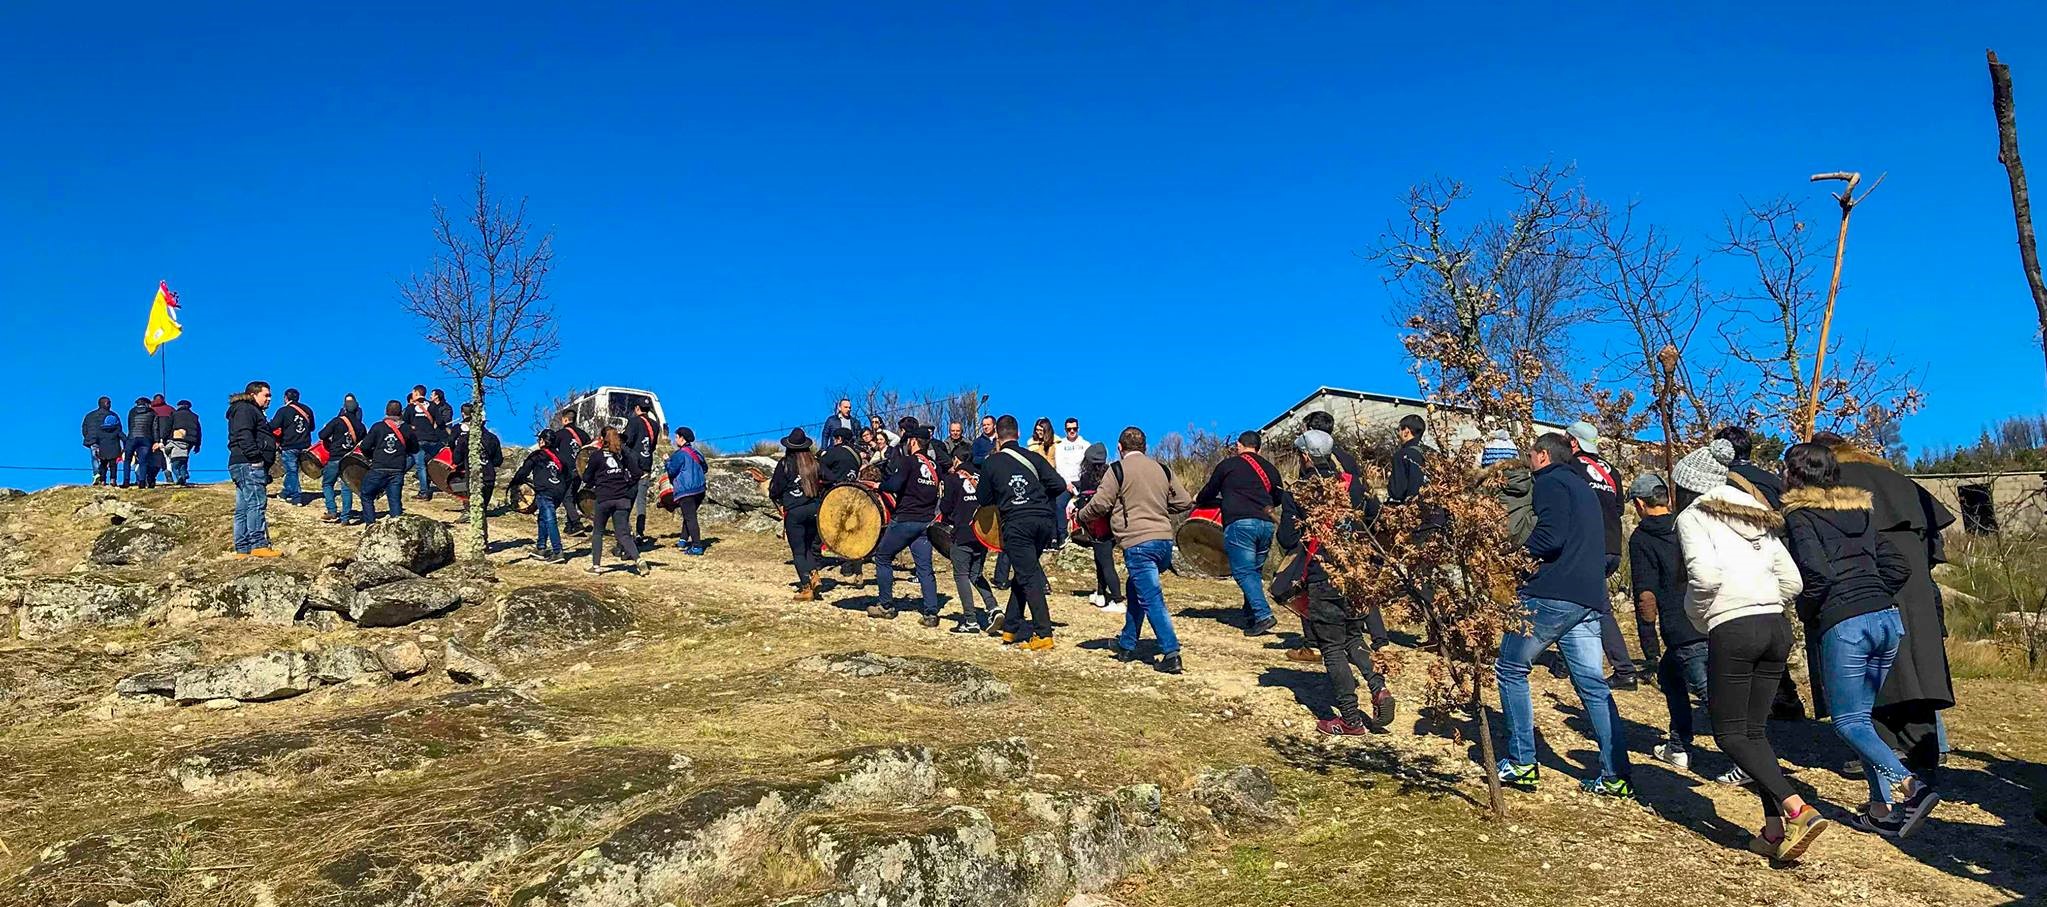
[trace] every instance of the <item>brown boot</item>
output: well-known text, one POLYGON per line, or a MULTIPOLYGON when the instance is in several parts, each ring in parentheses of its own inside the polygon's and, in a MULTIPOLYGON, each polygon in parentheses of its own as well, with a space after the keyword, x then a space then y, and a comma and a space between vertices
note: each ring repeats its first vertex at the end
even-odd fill
POLYGON ((799 602, 808 602, 817 600, 818 596, 815 580, 801 588, 794 596, 793 600, 799 602))
POLYGON ((1310 647, 1300 647, 1287 650, 1285 657, 1291 661, 1306 663, 1320 663, 1322 659, 1318 651, 1310 647))

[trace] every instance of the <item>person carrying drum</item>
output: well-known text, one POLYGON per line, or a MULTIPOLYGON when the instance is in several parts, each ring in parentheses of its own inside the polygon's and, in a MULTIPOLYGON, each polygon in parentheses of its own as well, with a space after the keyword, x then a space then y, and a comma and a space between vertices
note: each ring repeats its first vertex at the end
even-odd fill
MULTIPOLYGON (((1095 590, 1089 598, 1091 604, 1105 614, 1125 614, 1123 585, 1115 566, 1115 539, 1112 531, 1098 534, 1081 533, 1092 553, 1095 571, 1095 590)), ((1103 479, 1111 470, 1105 445, 1092 442, 1084 452, 1080 469, 1074 483, 1075 526, 1070 528, 1070 534, 1087 524, 1079 522, 1078 512, 1098 493, 1103 479)))
POLYGON ((980 487, 999 514, 1001 543, 1009 558, 1013 575, 1012 592, 1003 617, 1003 641, 1018 642, 1035 652, 1054 648, 1048 600, 1049 586, 1040 557, 1055 546, 1058 533, 1053 505, 1067 485, 1045 457, 1018 444, 1019 430, 1015 416, 1005 414, 996 421, 1000 449, 981 466, 980 487))
POLYGON ((910 550, 922 596, 921 625, 928 628, 938 627, 940 605, 932 563, 932 549, 927 531, 937 515, 942 479, 941 470, 925 450, 931 439, 928 429, 912 425, 902 433, 899 455, 891 458, 891 468, 882 481, 881 491, 897 496, 892 518, 871 555, 876 568, 879 595, 876 604, 867 608, 869 617, 893 619, 897 612, 893 595, 894 572, 892 558, 906 547, 910 550))
POLYGON ((1098 489, 1076 516, 1083 521, 1108 517, 1109 530, 1123 550, 1128 576, 1130 601, 1126 607, 1125 625, 1115 644, 1117 661, 1138 661, 1137 647, 1144 622, 1149 619, 1162 651, 1156 670, 1174 675, 1183 672, 1180 646, 1164 601, 1160 575, 1171 567, 1173 554, 1173 516, 1191 511, 1194 504, 1169 468, 1145 455, 1146 437, 1137 426, 1126 427, 1119 435, 1120 458, 1102 478, 1098 489))
POLYGON ((978 487, 978 473, 970 446, 955 449, 941 498, 940 516, 950 529, 952 541, 950 557, 958 599, 962 612, 959 624, 951 630, 956 634, 988 632, 995 605, 993 590, 984 574, 988 550, 973 533, 972 527, 975 514, 982 502, 978 487), (978 589, 982 608, 975 607, 975 593, 978 589))
POLYGON ((326 511, 322 522, 348 524, 354 522, 354 490, 341 476, 346 455, 356 448, 367 432, 358 403, 353 394, 346 394, 338 413, 319 431, 318 440, 331 455, 321 471, 321 491, 326 511), (341 502, 338 509, 336 505, 337 485, 341 502))
POLYGON ((633 458, 635 471, 639 477, 634 493, 632 513, 636 541, 651 543, 651 538, 646 535, 646 517, 655 462, 654 457, 660 435, 659 426, 654 418, 646 401, 637 399, 633 405, 633 414, 626 421, 624 436, 625 454, 633 458))
MULTIPOLYGON (((485 425, 482 429, 482 478, 480 483, 472 477, 467 486, 473 494, 480 486, 485 512, 490 509, 495 488, 498 468, 504 463, 501 440, 485 425)), ((474 417, 473 403, 464 403, 461 408, 462 421, 456 424, 452 444, 455 467, 458 472, 467 470, 469 463, 469 438, 468 421, 474 417)), ((467 523, 468 515, 466 507, 458 522, 467 523)))
POLYGON ((818 600, 818 593, 815 575, 819 539, 818 528, 819 508, 828 485, 812 448, 812 442, 800 427, 781 440, 786 455, 777 465, 769 484, 768 497, 783 509, 785 535, 792 553, 792 563, 798 575, 798 589, 793 600, 803 602, 818 600))
POLYGON ((388 516, 402 515, 402 491, 408 462, 422 449, 420 442, 405 421, 406 409, 399 401, 391 400, 385 405, 386 418, 367 429, 356 449, 369 460, 369 469, 361 485, 363 524, 368 526, 377 520, 375 500, 379 492, 386 495, 388 516))
POLYGON ((571 504, 567 509, 567 532, 572 535, 579 535, 585 532, 580 508, 574 505, 580 489, 580 477, 575 468, 580 450, 591 442, 589 437, 575 426, 573 412, 564 412, 559 415, 559 428, 551 433, 546 445, 554 452, 563 471, 566 485, 562 500, 571 504))
MULTIPOLYGON (((1323 537, 1330 533, 1354 530, 1350 526, 1311 526, 1293 493, 1283 496, 1278 537, 1281 547, 1297 553, 1273 582, 1273 597, 1281 601, 1306 599, 1303 616, 1304 634, 1321 656, 1338 715, 1317 721, 1317 731, 1334 735, 1366 735, 1385 729, 1395 716, 1396 703, 1365 644, 1366 622, 1332 581, 1318 557, 1323 537), (1362 674, 1369 692, 1369 713, 1362 708, 1352 667, 1362 674)), ((1296 485, 1319 480, 1347 482, 1350 509, 1367 520, 1376 513, 1377 503, 1356 476, 1343 472, 1333 455, 1334 440, 1327 432, 1309 429, 1296 440, 1301 479, 1296 485)))
POLYGON ((1268 557, 1276 529, 1272 511, 1284 490, 1278 469, 1258 453, 1263 442, 1258 431, 1244 431, 1234 446, 1234 455, 1219 462, 1196 497, 1196 507, 1220 507, 1224 534, 1224 546, 1232 576, 1243 594, 1244 636, 1257 636, 1269 633, 1278 624, 1264 593, 1262 571, 1268 557))
POLYGON ((826 440, 830 446, 819 458, 819 464, 824 479, 829 485, 855 481, 862 462, 861 454, 856 450, 856 435, 851 428, 840 428, 826 440))
POLYGON ((299 462, 313 442, 316 423, 312 411, 300 401, 299 391, 295 388, 287 388, 284 392, 285 403, 277 409, 270 420, 269 428, 277 440, 282 476, 282 487, 278 497, 293 506, 303 505, 299 462))
POLYGON ((592 563, 588 570, 594 574, 603 572, 602 556, 605 546, 605 533, 608 528, 628 563, 626 570, 636 575, 642 571, 637 540, 630 532, 629 518, 633 510, 636 492, 645 478, 638 468, 638 460, 628 450, 623 436, 616 428, 605 428, 598 450, 590 459, 582 474, 583 483, 591 489, 595 498, 594 527, 591 546, 592 563))
POLYGON ((555 434, 544 427, 537 432, 535 447, 525 458, 511 480, 511 486, 525 485, 531 489, 535 503, 537 528, 535 542, 535 555, 542 560, 559 563, 566 561, 558 517, 559 510, 568 499, 569 479, 573 469, 550 448, 555 434))
POLYGON ((686 555, 699 556, 705 554, 698 515, 707 490, 707 464, 702 454, 694 448, 695 435, 690 427, 679 427, 674 434, 675 451, 667 458, 663 468, 671 483, 671 494, 679 512, 682 538, 676 544, 686 555))

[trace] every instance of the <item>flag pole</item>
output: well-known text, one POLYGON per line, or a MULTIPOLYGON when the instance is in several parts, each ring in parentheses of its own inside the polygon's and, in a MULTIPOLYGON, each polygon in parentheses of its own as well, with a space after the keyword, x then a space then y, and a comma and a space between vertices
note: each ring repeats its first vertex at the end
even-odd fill
POLYGON ((159 347, 158 352, 160 359, 160 392, 168 397, 167 384, 167 345, 159 347))

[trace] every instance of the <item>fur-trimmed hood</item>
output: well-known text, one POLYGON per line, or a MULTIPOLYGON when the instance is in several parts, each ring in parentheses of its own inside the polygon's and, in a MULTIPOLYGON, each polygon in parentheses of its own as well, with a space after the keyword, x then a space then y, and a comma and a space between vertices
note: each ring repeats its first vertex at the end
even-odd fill
POLYGON ((1838 462, 1847 463, 1868 463, 1892 469, 1892 463, 1851 443, 1841 443, 1830 447, 1838 462))
POLYGON ((231 408, 235 404, 242 402, 253 402, 253 398, 251 394, 244 392, 238 392, 230 395, 228 402, 231 408))
POLYGON ((1850 486, 1839 486, 1824 488, 1807 486, 1785 491, 1783 498, 1784 508, 1787 512, 1800 509, 1839 511, 1870 511, 1873 506, 1873 496, 1867 490, 1850 486))
POLYGON ((1728 524, 1743 536, 1752 538, 1781 530, 1784 518, 1745 491, 1732 485, 1721 485, 1700 497, 1690 506, 1728 524))

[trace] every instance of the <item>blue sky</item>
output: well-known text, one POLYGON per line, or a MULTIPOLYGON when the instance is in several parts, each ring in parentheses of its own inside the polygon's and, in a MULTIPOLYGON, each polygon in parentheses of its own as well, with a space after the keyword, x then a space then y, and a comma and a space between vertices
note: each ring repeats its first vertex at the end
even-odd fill
MULTIPOLYGON (((531 197, 531 216, 556 232, 563 354, 512 390, 511 429, 525 429, 534 401, 569 384, 653 387, 673 418, 707 437, 822 418, 829 388, 881 378, 914 389, 978 382, 1001 411, 1081 419, 1097 439, 1130 421, 1154 430, 1254 427, 1319 384, 1411 392, 1379 273, 1363 258, 1414 181, 1454 175, 1491 194, 1506 171, 1547 160, 1575 162, 1593 195, 1628 201, 1701 252, 1739 199, 1793 193, 1831 223, 1831 203, 1804 176, 1842 167, 1890 176, 1855 223, 1837 328, 1922 369, 1930 407, 1904 426, 1912 447, 1966 440, 1996 417, 2043 409, 2042 357, 2016 254, 1981 52, 1990 45, 2014 66, 2027 147, 2047 170, 2047 5, 1870 3, 1683 12, 1637 5, 1189 4, 651 5, 495 3, 466 10, 358 3, 341 10, 19 2, 0 12, 0 181, 0 356, 11 364, 6 465, 75 465, 73 426, 101 392, 123 401, 158 389, 158 365, 138 343, 155 281, 167 278, 184 299, 187 336, 168 347, 172 397, 190 397, 216 427, 228 393, 253 376, 300 388, 323 419, 347 390, 374 404, 417 382, 453 386, 400 308, 395 282, 431 257, 430 204, 460 197, 480 155, 499 189, 531 197)), ((34 487, 71 476, 0 471, 0 484, 34 487)), ((197 466, 219 467, 218 443, 197 466)))

